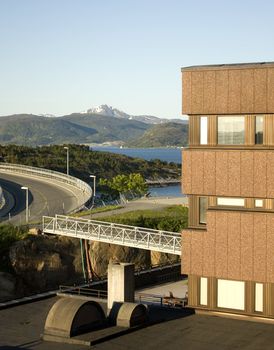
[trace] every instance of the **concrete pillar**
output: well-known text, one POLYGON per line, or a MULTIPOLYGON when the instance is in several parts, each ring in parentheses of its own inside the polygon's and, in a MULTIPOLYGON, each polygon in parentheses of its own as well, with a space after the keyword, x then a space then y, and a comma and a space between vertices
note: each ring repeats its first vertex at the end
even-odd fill
POLYGON ((108 309, 112 309, 113 302, 134 302, 134 293, 135 289, 134 280, 134 264, 126 263, 109 263, 108 268, 108 309))

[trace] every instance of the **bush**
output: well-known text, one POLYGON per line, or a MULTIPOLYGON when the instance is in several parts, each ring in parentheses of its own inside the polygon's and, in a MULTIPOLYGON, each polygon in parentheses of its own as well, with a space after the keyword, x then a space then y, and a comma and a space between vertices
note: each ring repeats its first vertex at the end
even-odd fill
POLYGON ((181 232, 183 228, 187 228, 188 214, 188 208, 178 205, 166 208, 162 210, 142 210, 120 214, 107 217, 100 218, 101 221, 106 221, 124 224, 129 225, 149 228, 174 232, 181 232))
POLYGON ((9 254, 9 249, 11 245, 17 241, 22 239, 26 237, 28 231, 26 227, 17 227, 10 225, 0 225, 0 270, 8 272, 12 269, 10 265, 9 254))

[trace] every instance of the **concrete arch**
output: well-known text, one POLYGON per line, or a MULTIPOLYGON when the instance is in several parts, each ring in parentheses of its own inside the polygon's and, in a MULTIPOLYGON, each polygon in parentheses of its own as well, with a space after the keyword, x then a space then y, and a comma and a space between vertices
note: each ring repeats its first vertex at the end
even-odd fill
POLYGON ((5 199, 3 191, 1 185, 0 188, 0 209, 2 209, 5 204, 5 199))
POLYGON ((140 304, 125 302, 123 303, 114 303, 110 313, 110 318, 113 323, 116 323, 117 326, 126 327, 132 327, 141 325, 146 323, 148 319, 148 312, 147 308, 144 304, 140 304))
POLYGON ((60 298, 52 307, 48 314, 44 329, 44 335, 48 335, 68 338, 97 328, 105 325, 106 321, 105 313, 102 308, 97 302, 71 298, 60 298))

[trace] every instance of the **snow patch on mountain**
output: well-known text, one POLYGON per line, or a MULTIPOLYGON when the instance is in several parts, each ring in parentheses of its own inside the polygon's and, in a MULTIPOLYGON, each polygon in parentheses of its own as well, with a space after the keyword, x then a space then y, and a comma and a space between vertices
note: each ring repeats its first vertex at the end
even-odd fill
POLYGON ((55 118, 56 116, 52 114, 38 114, 38 116, 40 116, 50 118, 55 118))
POLYGON ((91 108, 86 111, 86 113, 90 114, 94 113, 95 114, 105 115, 106 116, 120 118, 126 119, 130 119, 131 117, 131 115, 112 107, 105 104, 97 107, 91 108))
MULTIPOLYGON (((108 104, 104 104, 97 107, 92 108, 80 113, 87 114, 96 114, 122 119, 126 119, 130 120, 139 121, 148 124, 160 124, 174 121, 175 123, 175 119, 159 118, 154 116, 146 115, 142 115, 136 116, 128 114, 122 111, 107 105, 108 104)), ((183 123, 184 121, 180 119, 176 119, 176 122, 183 123)))

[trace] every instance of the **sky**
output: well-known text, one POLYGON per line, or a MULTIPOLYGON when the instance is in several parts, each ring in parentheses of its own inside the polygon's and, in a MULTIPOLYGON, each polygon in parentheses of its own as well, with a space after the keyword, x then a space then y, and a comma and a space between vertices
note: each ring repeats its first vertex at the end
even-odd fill
POLYGON ((274 0, 92 0, 0 0, 0 116, 23 113, 63 115, 81 111, 103 104, 107 104, 133 115, 150 115, 169 118, 177 118, 181 116, 181 67, 194 65, 274 61, 274 0))

